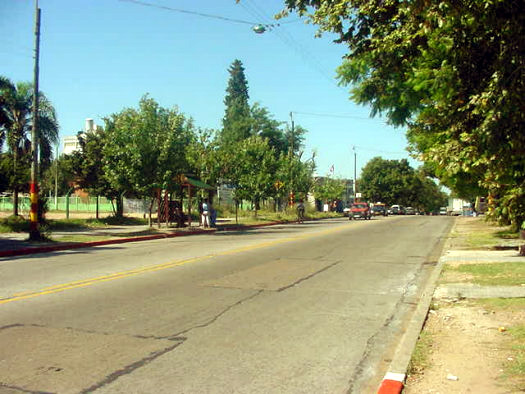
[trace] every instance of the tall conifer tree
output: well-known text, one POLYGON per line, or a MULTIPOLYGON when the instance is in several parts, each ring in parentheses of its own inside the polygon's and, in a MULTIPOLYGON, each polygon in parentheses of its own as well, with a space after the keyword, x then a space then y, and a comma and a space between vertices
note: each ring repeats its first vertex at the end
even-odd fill
POLYGON ((251 119, 249 103, 248 85, 244 71, 244 68, 241 61, 236 58, 228 70, 230 75, 224 101, 225 107, 225 115, 223 119, 223 129, 220 136, 221 143, 228 144, 248 138, 251 134, 252 123, 251 119))

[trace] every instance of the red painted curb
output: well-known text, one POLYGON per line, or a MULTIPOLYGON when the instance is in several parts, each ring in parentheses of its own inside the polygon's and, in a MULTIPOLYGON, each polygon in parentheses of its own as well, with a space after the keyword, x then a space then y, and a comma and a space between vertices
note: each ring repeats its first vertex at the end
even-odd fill
POLYGON ((392 373, 388 372, 385 376, 376 394, 399 394, 403 391, 405 375, 397 373, 392 373))
POLYGON ((194 230, 196 231, 165 234, 159 234, 155 235, 126 238, 106 240, 102 241, 95 241, 79 243, 71 243, 56 245, 33 247, 4 251, 0 251, 0 257, 10 257, 33 254, 75 249, 116 244, 151 240, 186 236, 214 232, 217 230, 194 230))
POLYGON ((95 241, 79 243, 70 243, 64 244, 25 248, 12 250, 0 251, 0 257, 12 257, 40 253, 47 253, 51 252, 84 248, 132 242, 144 241, 168 238, 193 235, 209 233, 213 233, 219 230, 224 231, 239 230, 256 227, 262 227, 285 223, 287 222, 272 222, 266 223, 243 226, 235 226, 209 230, 200 230, 202 229, 186 232, 182 232, 166 234, 160 234, 127 238, 115 239, 100 241, 95 241))

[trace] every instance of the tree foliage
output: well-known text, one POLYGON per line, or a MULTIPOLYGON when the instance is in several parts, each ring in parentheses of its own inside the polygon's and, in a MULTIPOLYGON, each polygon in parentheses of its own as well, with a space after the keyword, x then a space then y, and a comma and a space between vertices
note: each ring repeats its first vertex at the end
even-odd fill
POLYGON ((395 0, 380 1, 370 0, 284 0, 288 8, 307 15, 324 30, 339 34, 338 42, 348 45, 349 52, 337 73, 342 84, 352 86, 352 98, 358 103, 370 105, 373 114, 384 113, 393 125, 406 125, 411 146, 446 185, 463 193, 484 191, 495 197, 495 213, 502 221, 510 221, 516 228, 525 218, 525 136, 523 132, 525 125, 525 17, 522 0, 478 0, 467 2, 422 0, 407 2, 395 0))
POLYGON ((127 192, 140 197, 151 197, 156 188, 171 190, 177 181, 177 175, 185 173, 189 167, 186 157, 186 148, 192 140, 194 127, 191 119, 187 118, 176 109, 167 109, 162 107, 154 100, 146 96, 140 100, 138 109, 128 108, 105 119, 105 142, 102 153, 104 162, 103 169, 106 178, 113 189, 122 193, 127 192))
POLYGON ((398 160, 386 160, 379 157, 375 157, 366 164, 362 171, 361 178, 359 184, 359 191, 363 194, 365 198, 373 202, 382 202, 388 205, 398 204, 408 206, 412 206, 430 212, 436 210, 446 202, 446 194, 440 190, 434 181, 425 176, 423 172, 414 170, 409 164, 406 159, 398 160))
POLYGON ((277 162, 274 151, 269 145, 268 140, 257 136, 253 136, 237 143, 234 148, 236 153, 235 162, 235 166, 230 174, 232 180, 236 188, 235 192, 235 196, 237 200, 245 199, 253 202, 257 212, 260 202, 264 199, 274 195, 275 174, 277 169, 277 162))
POLYGON ((252 133, 252 125, 249 102, 248 85, 241 60, 235 59, 228 71, 230 75, 224 101, 225 107, 225 115, 223 119, 223 128, 220 135, 221 142, 224 144, 230 144, 248 138, 252 133))
POLYGON ((342 198, 346 188, 344 180, 327 177, 323 178, 317 179, 314 185, 313 190, 315 198, 321 201, 326 203, 334 201, 342 198))
MULTIPOLYGON (((11 156, 12 170, 9 181, 9 188, 14 192, 14 215, 18 215, 18 191, 26 188, 29 181, 28 170, 31 164, 31 131, 33 124, 33 101, 34 89, 31 83, 22 82, 15 84, 7 78, 0 76, 0 149, 5 141, 7 146, 7 153, 11 156)), ((40 156, 39 165, 41 170, 45 170, 50 165, 52 157, 52 144, 58 140, 59 127, 54 107, 43 92, 38 93, 38 120, 39 140, 38 138, 40 156)))

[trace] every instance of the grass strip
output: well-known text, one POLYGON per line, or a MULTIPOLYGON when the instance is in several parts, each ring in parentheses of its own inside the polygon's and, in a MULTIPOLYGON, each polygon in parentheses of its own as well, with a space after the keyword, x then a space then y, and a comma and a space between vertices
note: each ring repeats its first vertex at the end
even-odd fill
POLYGON ((454 266, 446 265, 443 270, 442 283, 467 282, 487 286, 519 286, 525 283, 525 264, 521 262, 498 262, 496 263, 462 264, 458 266, 454 266))

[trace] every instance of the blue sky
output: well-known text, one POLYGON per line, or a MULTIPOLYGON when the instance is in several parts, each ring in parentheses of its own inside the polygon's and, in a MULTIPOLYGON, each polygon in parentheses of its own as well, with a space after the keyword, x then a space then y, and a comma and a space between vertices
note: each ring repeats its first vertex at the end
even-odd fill
MULTIPOLYGON (((349 100, 348 89, 336 86, 335 71, 346 51, 345 46, 331 42, 334 37, 313 38, 316 28, 301 21, 294 15, 263 34, 254 34, 251 24, 205 17, 119 0, 38 0, 42 13, 40 75, 40 87, 57 109, 62 136, 74 134, 83 127, 85 118, 94 118, 96 123, 102 125, 104 116, 135 106, 143 95, 147 93, 165 107, 176 106, 203 128, 220 128, 224 110, 223 101, 229 75, 227 70, 234 59, 241 59, 245 68, 251 103, 258 102, 269 110, 277 120, 289 122, 292 111, 295 124, 307 128, 305 156, 309 157, 315 149, 318 175, 327 175, 333 164, 335 177, 353 178, 354 160, 352 146, 356 145, 358 177, 361 168, 374 156, 390 159, 409 158, 413 167, 420 164, 408 157, 404 130, 388 127, 381 118, 369 119, 369 108, 356 105, 349 100)), ((0 73, 15 82, 33 80, 34 0, 0 0, 0 73)), ((282 0, 243 0, 237 5, 234 0, 143 0, 151 4, 256 23, 276 23, 271 17, 282 8, 282 0)))

